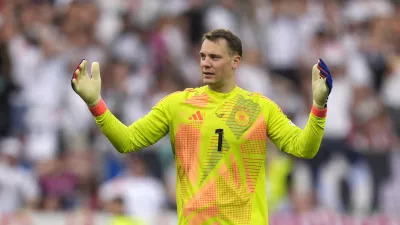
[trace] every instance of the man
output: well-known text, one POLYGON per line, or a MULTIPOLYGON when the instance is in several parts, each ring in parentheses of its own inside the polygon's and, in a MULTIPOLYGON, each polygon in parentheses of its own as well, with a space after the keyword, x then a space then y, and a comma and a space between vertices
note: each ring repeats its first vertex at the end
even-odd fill
POLYGON ((267 137, 281 150, 302 158, 313 158, 318 151, 323 134, 327 109, 326 104, 328 96, 332 88, 332 81, 329 70, 321 59, 313 68, 312 75, 314 101, 307 125, 302 130, 291 122, 274 102, 259 94, 244 90, 235 85, 235 70, 239 67, 242 54, 242 44, 239 38, 226 29, 216 29, 204 35, 200 53, 200 64, 204 86, 197 88, 190 88, 170 94, 153 107, 149 113, 129 126, 124 125, 109 111, 100 94, 101 85, 99 64, 95 62, 91 66, 92 76, 88 76, 86 69, 87 62, 83 60, 76 70, 72 79, 73 88, 87 104, 102 132, 119 152, 128 153, 153 144, 163 137, 169 132, 176 160, 177 174, 177 207, 179 224, 203 225, 214 224, 224 225, 229 224, 268 224, 265 179, 265 162, 267 137))

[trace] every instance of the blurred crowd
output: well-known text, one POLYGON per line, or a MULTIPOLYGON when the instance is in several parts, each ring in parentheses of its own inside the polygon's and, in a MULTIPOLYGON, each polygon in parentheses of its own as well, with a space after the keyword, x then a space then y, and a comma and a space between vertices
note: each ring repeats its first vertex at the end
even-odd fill
POLYGON ((394 0, 111 0, 2 0, 0 7, 0 213, 7 213, 28 209, 50 212, 81 209, 104 211, 118 215, 132 216, 144 224, 162 224, 164 211, 175 211, 175 173, 174 156, 167 136, 155 145, 134 153, 122 155, 115 150, 100 132, 85 104, 71 89, 70 80, 73 72, 82 59, 100 62, 102 79, 102 95, 111 111, 127 125, 146 114, 159 99, 174 91, 202 85, 198 56, 202 34, 216 28, 226 28, 237 34, 243 41, 244 54, 237 76, 238 85, 245 89, 261 93, 276 102, 294 123, 303 128, 307 121, 312 104, 311 87, 311 69, 320 57, 327 63, 333 75, 334 87, 329 97, 325 136, 319 152, 313 160, 300 160, 278 150, 270 142, 267 157, 268 202, 271 214, 308 212, 326 210, 352 215, 393 214, 400 212, 400 72, 400 1, 394 0))

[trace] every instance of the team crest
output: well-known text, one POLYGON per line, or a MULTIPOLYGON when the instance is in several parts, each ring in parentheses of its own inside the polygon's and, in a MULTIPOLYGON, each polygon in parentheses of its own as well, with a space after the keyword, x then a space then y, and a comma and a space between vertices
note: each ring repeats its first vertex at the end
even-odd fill
POLYGON ((250 122, 250 118, 248 114, 244 111, 240 110, 235 113, 235 122, 240 126, 247 126, 250 122))

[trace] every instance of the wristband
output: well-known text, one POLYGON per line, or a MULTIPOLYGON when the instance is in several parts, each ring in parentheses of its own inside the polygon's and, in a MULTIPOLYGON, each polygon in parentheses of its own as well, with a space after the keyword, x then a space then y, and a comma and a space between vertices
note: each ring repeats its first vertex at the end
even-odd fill
POLYGON ((93 116, 96 117, 101 116, 107 109, 107 107, 103 99, 100 99, 99 103, 95 106, 93 107, 89 107, 89 109, 93 116))
POLYGON ((321 118, 325 118, 327 114, 327 108, 321 109, 317 108, 313 103, 311 113, 316 116, 321 118))

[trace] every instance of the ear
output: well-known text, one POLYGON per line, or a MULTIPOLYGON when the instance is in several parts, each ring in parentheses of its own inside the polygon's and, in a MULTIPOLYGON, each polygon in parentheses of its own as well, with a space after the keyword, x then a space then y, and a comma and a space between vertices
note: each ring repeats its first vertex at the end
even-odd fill
POLYGON ((241 57, 238 55, 236 55, 232 57, 232 69, 237 69, 240 63, 241 57))

